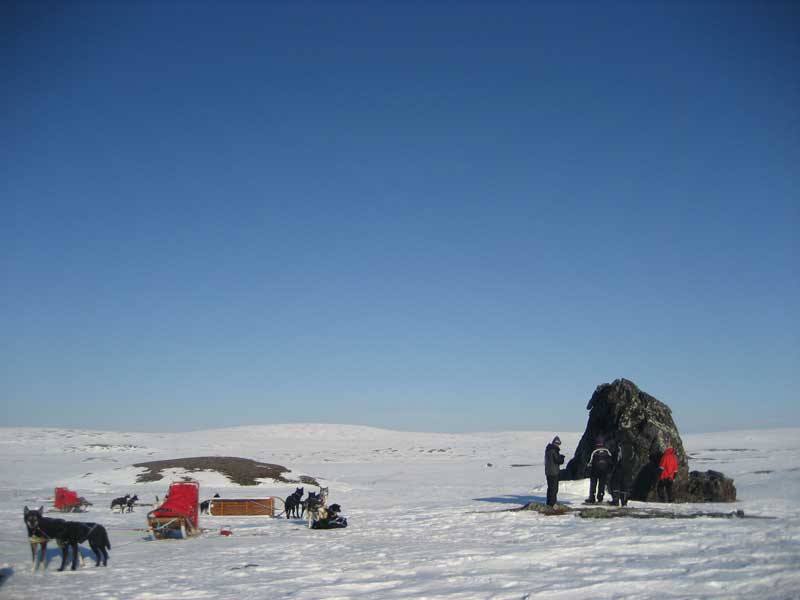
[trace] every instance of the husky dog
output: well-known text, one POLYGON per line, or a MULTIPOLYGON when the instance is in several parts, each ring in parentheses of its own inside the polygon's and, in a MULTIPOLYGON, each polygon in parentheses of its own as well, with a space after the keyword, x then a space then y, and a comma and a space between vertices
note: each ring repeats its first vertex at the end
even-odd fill
POLYGON ((124 512, 126 508, 131 497, 131 496, 127 494, 124 496, 113 499, 109 508, 113 511, 115 507, 120 507, 120 512, 124 512))
POLYGON ((321 518, 309 524, 311 529, 328 529, 347 528, 347 519, 340 515, 341 509, 340 505, 336 504, 332 504, 324 510, 324 514, 321 518))
POLYGON ((302 518, 303 510, 303 505, 301 501, 304 491, 304 487, 296 488, 295 492, 287 497, 285 501, 285 514, 287 519, 293 516, 296 518, 302 518))
POLYGON ((134 495, 130 497, 129 497, 126 503, 126 506, 122 509, 129 513, 132 512, 135 504, 138 500, 138 495, 134 495))
POLYGON ((40 562, 46 568, 45 557, 47 541, 54 539, 62 550, 62 563, 58 571, 63 571, 66 565, 68 551, 71 547, 73 553, 72 570, 77 570, 78 561, 83 559, 78 549, 78 545, 88 541, 90 546, 96 557, 96 567, 102 560, 103 566, 107 565, 108 551, 111 547, 106 529, 101 525, 93 523, 75 522, 43 517, 43 507, 37 510, 29 510, 27 505, 24 509, 24 521, 27 528, 32 550, 33 564, 33 570, 36 570, 35 544, 41 546, 40 562))
MULTIPOLYGON (((46 552, 47 544, 50 538, 38 530, 38 520, 43 512, 43 506, 37 511, 30 511, 26 505, 24 508, 24 521, 26 526, 32 554, 32 572, 36 571, 40 564, 44 570, 46 567, 46 552), (38 562, 36 552, 38 545, 40 552, 38 562), (34 513, 38 513, 38 518, 34 517, 34 513)), ((55 523, 62 524, 66 522, 62 519, 48 519, 55 523)))
POLYGON ((200 503, 200 514, 209 514, 210 506, 211 502, 213 498, 220 498, 219 493, 215 493, 212 499, 207 499, 200 503))
POLYGON ((309 528, 316 521, 326 517, 327 516, 326 505, 328 494, 328 487, 320 487, 319 493, 310 492, 304 504, 308 520, 309 528))

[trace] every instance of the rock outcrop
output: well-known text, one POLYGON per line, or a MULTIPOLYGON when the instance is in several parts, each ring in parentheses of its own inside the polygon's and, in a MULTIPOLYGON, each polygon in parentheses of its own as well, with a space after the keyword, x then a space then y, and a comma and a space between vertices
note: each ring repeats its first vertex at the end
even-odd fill
POLYGON ((704 473, 694 471, 690 473, 686 453, 669 407, 652 396, 642 391, 631 380, 619 379, 612 383, 599 385, 588 402, 589 418, 585 431, 572 458, 564 470, 564 479, 581 479, 589 476, 587 465, 597 437, 602 436, 614 456, 619 444, 628 444, 632 449, 630 464, 632 479, 631 499, 656 501, 655 487, 660 473, 658 464, 665 449, 670 446, 674 447, 679 466, 673 489, 675 502, 731 502, 736 500, 736 491, 732 480, 717 472, 711 471, 704 473))

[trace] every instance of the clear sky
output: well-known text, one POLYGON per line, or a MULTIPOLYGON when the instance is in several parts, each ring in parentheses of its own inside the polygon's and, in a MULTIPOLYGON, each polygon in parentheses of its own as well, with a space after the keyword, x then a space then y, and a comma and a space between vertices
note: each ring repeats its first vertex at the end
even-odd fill
POLYGON ((679 429, 694 431, 799 425, 800 372, 798 237, 800 214, 800 5, 796 2, 237 2, 4 2, 0 6, 0 395, 4 425, 169 430, 301 421, 362 424, 399 429, 451 431, 512 429, 583 430, 586 403, 597 385, 624 376, 671 406, 679 429))

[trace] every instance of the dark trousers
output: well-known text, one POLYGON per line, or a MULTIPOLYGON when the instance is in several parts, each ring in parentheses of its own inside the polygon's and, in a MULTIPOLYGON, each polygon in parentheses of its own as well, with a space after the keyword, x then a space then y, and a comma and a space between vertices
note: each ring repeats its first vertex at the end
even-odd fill
POLYGON ((612 497, 614 505, 626 506, 628 502, 630 494, 629 490, 625 489, 626 490, 612 490, 612 497))
POLYGON ((607 479, 607 473, 601 473, 590 477, 590 493, 589 497, 591 501, 596 499, 597 502, 601 502, 604 496, 607 479))
POLYGON ((660 479, 657 485, 657 491, 660 502, 666 502, 673 503, 673 479, 660 479))
POLYGON ((557 497, 559 482, 559 478, 556 474, 556 476, 546 476, 547 482, 547 506, 554 506, 557 502, 557 497))

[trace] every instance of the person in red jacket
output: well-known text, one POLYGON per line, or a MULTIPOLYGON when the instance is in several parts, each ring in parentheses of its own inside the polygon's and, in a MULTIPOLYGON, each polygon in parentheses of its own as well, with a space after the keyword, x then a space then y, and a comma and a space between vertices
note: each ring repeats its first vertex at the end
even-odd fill
POLYGON ((674 448, 668 447, 664 453, 659 464, 661 470, 661 474, 657 486, 658 497, 661 502, 673 503, 673 492, 672 490, 674 477, 678 469, 678 463, 674 448))

